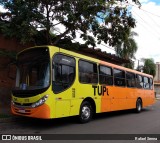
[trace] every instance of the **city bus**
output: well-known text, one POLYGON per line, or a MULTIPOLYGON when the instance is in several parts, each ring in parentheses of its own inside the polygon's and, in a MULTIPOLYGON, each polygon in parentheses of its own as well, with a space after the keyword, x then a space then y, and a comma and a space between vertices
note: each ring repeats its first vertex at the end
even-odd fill
POLYGON ((11 110, 14 115, 26 116, 36 118, 49 119, 73 116, 77 116, 82 124, 90 121, 95 113, 109 112, 114 111, 130 109, 134 109, 138 112, 141 112, 142 108, 154 104, 155 100, 153 81, 153 76, 117 65, 75 52, 52 46, 38 46, 36 47, 28 48, 17 54, 17 60, 16 65, 17 67, 15 87, 12 92, 11 110))

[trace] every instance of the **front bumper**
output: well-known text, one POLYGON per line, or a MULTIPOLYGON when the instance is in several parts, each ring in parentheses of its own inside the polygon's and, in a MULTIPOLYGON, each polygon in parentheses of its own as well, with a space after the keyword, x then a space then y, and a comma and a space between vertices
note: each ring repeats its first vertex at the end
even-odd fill
POLYGON ((12 114, 22 116, 32 117, 34 118, 49 119, 51 118, 50 113, 50 107, 46 104, 44 104, 35 108, 30 108, 23 106, 25 107, 21 106, 22 107, 11 104, 11 110, 12 114))

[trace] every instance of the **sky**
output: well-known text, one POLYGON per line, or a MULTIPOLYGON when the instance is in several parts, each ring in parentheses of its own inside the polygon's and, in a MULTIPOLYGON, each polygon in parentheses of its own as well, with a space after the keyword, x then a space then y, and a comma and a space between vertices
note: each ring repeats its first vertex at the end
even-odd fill
POLYGON ((138 45, 138 50, 136 54, 136 59, 139 60, 142 58, 153 58, 155 62, 160 62, 160 1, 158 0, 140 0, 141 4, 142 4, 141 8, 137 8, 137 6, 132 6, 132 7, 131 11, 133 16, 136 20, 136 29, 135 27, 133 31, 134 31, 139 34, 137 35, 139 36, 134 37, 138 45))
MULTIPOLYGON (((138 6, 131 2, 132 3, 129 3, 131 7, 131 12, 136 21, 136 27, 132 30, 138 34, 139 35, 134 37, 134 38, 138 46, 138 50, 135 55, 135 68, 137 65, 139 60, 139 62, 142 66, 143 65, 143 61, 140 60, 143 58, 152 58, 156 64, 156 62, 160 62, 160 0, 139 0, 141 3, 141 7, 139 8, 138 6)), ((114 51, 101 45, 97 45, 97 47, 99 47, 104 51, 110 52, 114 54, 114 51)))
MULTIPOLYGON (((134 31, 139 35, 134 37, 134 38, 138 46, 138 50, 135 56, 137 58, 133 61, 135 61, 135 69, 139 61, 140 66, 141 65, 143 65, 143 61, 140 60, 143 58, 153 58, 155 63, 158 62, 160 62, 160 0, 140 0, 142 6, 140 7, 142 8, 138 8, 138 6, 133 3, 129 3, 131 4, 131 10, 132 14, 136 21, 136 27, 132 30, 134 31)), ((114 48, 112 47, 108 47, 110 46, 103 43, 101 45, 97 45, 97 48, 99 48, 103 51, 107 51, 109 53, 115 54, 114 48)), ((79 38, 80 34, 80 30, 77 34, 77 39, 76 37, 75 41, 79 41, 80 43, 84 43, 84 41, 83 40, 79 38)), ((62 26, 60 27, 61 31, 65 30, 66 29, 62 26)))
MULTIPOLYGON (((134 18, 136 19, 136 27, 132 30, 134 31, 139 35, 134 37, 134 38, 136 41, 138 46, 138 50, 135 56, 136 57, 135 64, 142 58, 153 58, 154 60, 154 62, 160 62, 160 0, 138 0, 140 1, 142 6, 139 9, 138 6, 133 4, 134 3, 128 3, 131 4, 131 9, 130 9, 134 18)), ((113 47, 108 48, 109 46, 102 43, 101 45, 97 45, 97 47, 102 49, 102 51, 106 51, 109 53, 115 53, 113 49, 113 47)), ((81 31, 77 32, 77 38, 74 40, 84 44, 84 42, 83 40, 79 38, 80 32, 81 31)), ((58 28, 56 29, 60 29, 62 33, 65 29, 61 24, 58 28)), ((5 11, 0 5, 0 11, 5 11)))

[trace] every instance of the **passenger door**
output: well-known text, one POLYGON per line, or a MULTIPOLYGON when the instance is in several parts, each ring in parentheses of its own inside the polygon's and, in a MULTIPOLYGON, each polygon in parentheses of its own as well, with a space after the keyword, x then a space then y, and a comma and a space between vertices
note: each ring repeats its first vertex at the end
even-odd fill
POLYGON ((72 86, 75 79, 75 67, 76 63, 74 58, 73 57, 61 54, 56 54, 53 59, 53 65, 52 82, 52 88, 54 93, 55 99, 55 113, 56 118, 61 117, 65 117, 70 115, 71 102, 72 94, 72 90, 71 86, 72 86))

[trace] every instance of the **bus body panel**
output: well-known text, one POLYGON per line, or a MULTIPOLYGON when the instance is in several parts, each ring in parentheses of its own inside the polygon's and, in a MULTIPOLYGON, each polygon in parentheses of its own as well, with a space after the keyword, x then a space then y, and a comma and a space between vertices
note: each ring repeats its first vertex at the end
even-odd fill
POLYGON ((51 118, 50 113, 51 115, 50 106, 46 104, 44 104, 36 108, 31 109, 33 108, 16 107, 12 105, 11 106, 11 112, 16 115, 18 115, 30 117, 36 118, 49 119, 51 118))

